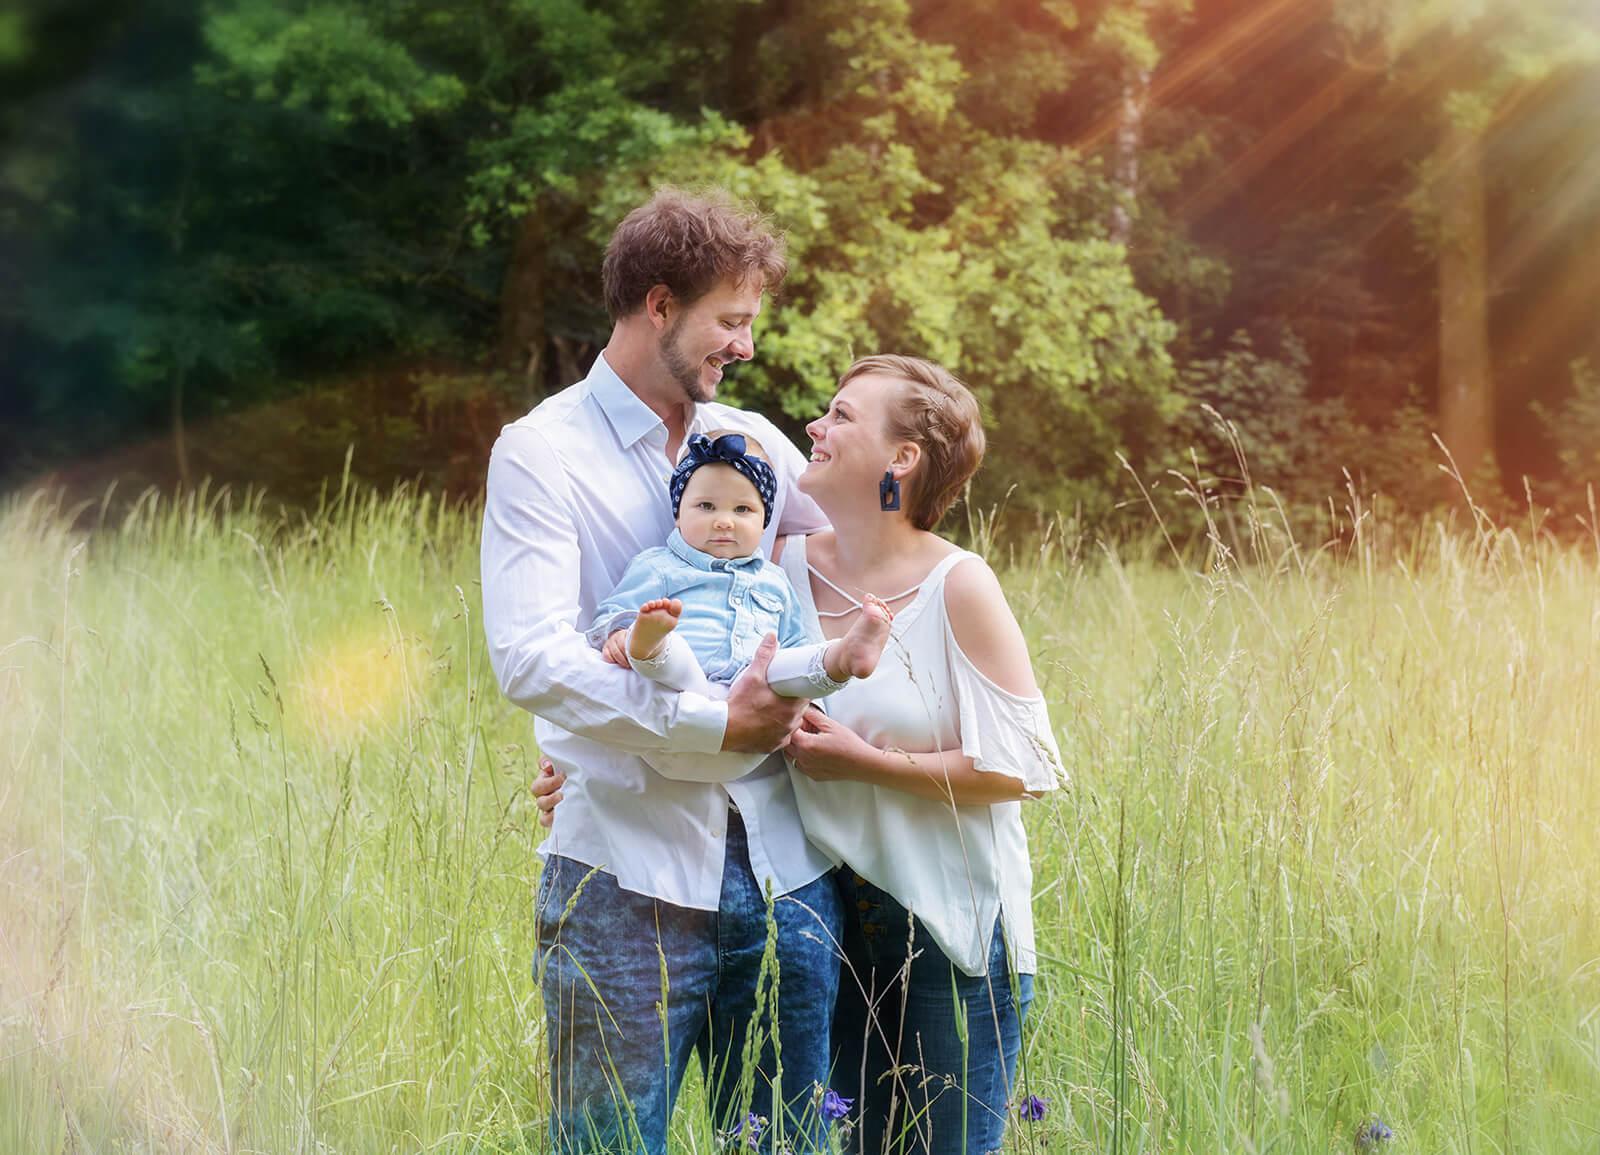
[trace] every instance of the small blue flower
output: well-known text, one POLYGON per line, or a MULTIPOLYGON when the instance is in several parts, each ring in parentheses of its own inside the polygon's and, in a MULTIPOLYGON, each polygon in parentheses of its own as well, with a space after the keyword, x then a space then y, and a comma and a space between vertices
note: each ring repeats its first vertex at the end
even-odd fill
POLYGON ((836 1121, 845 1117, 853 1107, 854 1100, 840 1096, 830 1088, 825 1091, 820 1108, 821 1115, 825 1120, 836 1121))
POLYGON ((765 1119, 752 1113, 747 1115, 746 1119, 737 1125, 729 1132, 728 1137, 734 1144, 755 1145, 763 1128, 765 1119))
POLYGON ((1023 1120, 1031 1122, 1042 1120, 1048 1113, 1050 1099, 1030 1094, 1023 1099, 1019 1105, 1019 1114, 1023 1120))
POLYGON ((1393 1132, 1378 1115, 1373 1115, 1358 1127, 1355 1134, 1355 1151, 1362 1153, 1374 1152, 1380 1143, 1393 1137, 1393 1132))

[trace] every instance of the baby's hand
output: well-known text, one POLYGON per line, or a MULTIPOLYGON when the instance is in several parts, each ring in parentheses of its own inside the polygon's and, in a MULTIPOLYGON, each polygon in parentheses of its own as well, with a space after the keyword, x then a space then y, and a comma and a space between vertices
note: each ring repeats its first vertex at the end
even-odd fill
POLYGON ((623 628, 612 632, 605 640, 601 652, 602 659, 625 668, 631 668, 626 650, 627 629, 623 628))

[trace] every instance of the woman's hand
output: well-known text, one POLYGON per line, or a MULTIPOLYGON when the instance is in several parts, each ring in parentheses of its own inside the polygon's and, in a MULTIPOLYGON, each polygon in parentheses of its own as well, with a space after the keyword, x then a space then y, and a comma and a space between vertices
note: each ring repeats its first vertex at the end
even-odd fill
POLYGON ((800 726, 791 736, 786 750, 796 768, 817 781, 847 780, 869 780, 873 768, 881 752, 864 739, 813 706, 802 717, 800 726))
POLYGON ((626 647, 628 630, 624 628, 613 631, 605 640, 601 652, 602 659, 625 668, 630 668, 626 647))
POLYGON ((556 769, 551 761, 542 753, 538 760, 540 771, 531 787, 539 813, 538 820, 540 825, 549 827, 553 824, 554 810, 563 798, 561 789, 566 780, 566 775, 556 769))

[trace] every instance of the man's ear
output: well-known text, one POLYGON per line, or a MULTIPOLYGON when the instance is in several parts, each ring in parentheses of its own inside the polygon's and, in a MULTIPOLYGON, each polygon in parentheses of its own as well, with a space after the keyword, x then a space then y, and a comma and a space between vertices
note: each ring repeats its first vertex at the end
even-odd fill
POLYGON ((671 312, 676 306, 676 301, 670 289, 665 284, 657 284, 648 291, 644 303, 645 312, 652 325, 659 330, 665 328, 670 320, 671 312))

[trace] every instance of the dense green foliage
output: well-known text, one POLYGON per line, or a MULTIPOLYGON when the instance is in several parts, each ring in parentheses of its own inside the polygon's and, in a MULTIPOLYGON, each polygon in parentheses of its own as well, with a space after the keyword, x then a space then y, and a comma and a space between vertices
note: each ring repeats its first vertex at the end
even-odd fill
MULTIPOLYGON (((1073 787, 1028 807, 1042 968, 1022 1056, 1023 1090, 1050 1100, 1047 1118, 1010 1128, 1007 1152, 1352 1152, 1355 1128, 1376 1113, 1395 1131, 1394 1151, 1591 1151, 1600 1128, 1599 778, 1586 771, 1600 737, 1593 653, 1600 640, 1596 541, 1566 546, 1488 529, 1473 537, 1402 527, 1349 507, 1343 543, 1319 550, 1284 535, 1270 500, 1244 495, 1260 519, 1216 524, 1207 562, 1056 538, 1001 570, 1028 637, 1073 787)), ((0 1148, 10 1151, 495 1151, 542 1118, 547 1090, 542 1011, 533 979, 530 906, 537 874, 527 719, 495 692, 478 625, 476 510, 334 491, 320 516, 283 519, 203 493, 177 504, 149 500, 87 542, 41 501, 0 510, 0 783, 0 1148)), ((674 1123, 674 1152, 716 1150, 692 1084, 674 1123)))
MULTIPOLYGON (((1441 351, 1438 258, 1455 250, 1436 224, 1443 134, 1468 123, 1483 151, 1487 275, 1481 341, 1467 347, 1500 432, 1491 447, 1510 471, 1580 490, 1582 457, 1555 453, 1529 402, 1557 408, 1570 397, 1569 362, 1600 357, 1580 253, 1600 235, 1596 171, 1600 17, 1578 0, 1495 1, 1443 20, 1431 5, 1371 0, 1288 6, 1259 0, 1005 0, 979 8, 938 0, 501 0, 382 5, 371 0, 47 0, 0 20, 0 248, 16 274, 0 286, 0 479, 15 483, 40 466, 166 429, 184 478, 219 468, 188 423, 302 392, 382 379, 402 394, 386 413, 416 431, 409 448, 357 455, 357 472, 392 477, 397 457, 428 477, 467 478, 461 443, 433 440, 450 404, 510 413, 576 377, 607 332, 596 277, 599 249, 616 218, 660 181, 723 185, 769 210, 790 235, 794 277, 764 324, 759 359, 729 381, 734 397, 795 420, 812 413, 850 356, 893 348, 952 364, 986 400, 997 452, 978 499, 1103 521, 1134 492, 1121 462, 1155 477, 1172 468, 1218 496, 1243 470, 1201 405, 1271 436, 1252 472, 1309 509, 1352 479, 1418 508, 1439 498, 1431 472, 1441 351)), ((271 481, 320 472, 295 452, 271 481)))

